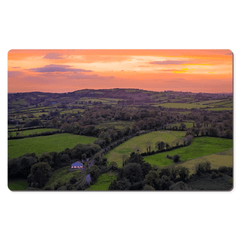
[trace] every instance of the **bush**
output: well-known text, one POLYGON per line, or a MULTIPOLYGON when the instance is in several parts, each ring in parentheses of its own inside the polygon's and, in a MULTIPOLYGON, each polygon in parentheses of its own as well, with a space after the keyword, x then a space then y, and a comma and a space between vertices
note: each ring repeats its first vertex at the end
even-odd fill
POLYGON ((151 191, 156 190, 150 185, 146 184, 143 189, 145 191, 151 191))
POLYGON ((188 179, 189 173, 189 169, 185 167, 180 167, 179 170, 179 176, 181 180, 182 181, 186 181, 188 179))
POLYGON ((174 163, 176 163, 181 162, 180 157, 179 155, 174 155, 173 158, 174 163))
POLYGON ((146 174, 145 180, 146 184, 150 185, 151 186, 155 189, 159 188, 158 187, 158 185, 160 178, 159 180, 159 175, 157 171, 152 170, 151 169, 147 175, 146 174))
POLYGON ((213 179, 217 178, 219 176, 215 173, 217 172, 212 172, 211 177, 213 179))
POLYGON ((200 175, 202 173, 210 172, 211 168, 211 163, 207 161, 205 162, 200 163, 196 165, 195 164, 195 168, 196 174, 200 175))
POLYGON ((110 171, 111 170, 114 171, 118 169, 118 166, 116 162, 112 161, 112 163, 111 161, 108 167, 110 171))
POLYGON ((131 185, 131 183, 125 178, 122 179, 118 181, 114 180, 111 184, 110 183, 109 190, 129 190, 131 185))
POLYGON ((73 184, 77 182, 77 178, 74 176, 70 179, 69 183, 73 184))

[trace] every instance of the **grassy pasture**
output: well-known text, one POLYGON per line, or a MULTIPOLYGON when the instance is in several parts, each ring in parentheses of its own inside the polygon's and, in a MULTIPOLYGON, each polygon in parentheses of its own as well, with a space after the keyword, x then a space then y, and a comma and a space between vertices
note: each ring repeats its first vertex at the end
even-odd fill
POLYGON ((146 143, 150 141, 152 144, 152 150, 156 150, 155 145, 156 141, 162 141, 166 142, 170 144, 178 139, 180 139, 179 140, 185 136, 185 132, 183 130, 182 132, 178 131, 156 131, 149 133, 138 136, 131 139, 118 146, 106 154, 106 158, 107 158, 109 162, 115 161, 118 165, 118 166, 122 166, 122 156, 126 154, 128 156, 134 151, 137 146, 141 149, 141 152, 146 152, 146 143))
POLYGON ((107 191, 112 181, 116 180, 117 177, 116 176, 114 173, 105 173, 107 174, 102 174, 97 180, 97 182, 93 185, 92 185, 86 190, 89 191, 107 191))
POLYGON ((218 168, 221 166, 232 167, 233 165, 233 150, 232 148, 225 151, 210 155, 201 157, 187 161, 181 164, 181 166, 188 168, 191 174, 195 173, 195 165, 199 163, 209 161, 211 164, 211 168, 218 168))
POLYGON ((80 170, 78 171, 74 171, 70 172, 68 171, 70 167, 66 166, 68 167, 61 168, 53 172, 53 173, 49 180, 46 184, 45 187, 51 187, 53 189, 56 184, 59 183, 62 185, 69 182, 71 178, 75 176, 78 180, 80 178, 81 174, 82 174, 80 170))
POLYGON ((15 158, 23 155, 27 153, 36 153, 34 154, 39 155, 45 152, 51 152, 53 151, 58 152, 62 151, 67 148, 72 148, 78 144, 85 144, 92 143, 98 138, 78 135, 76 135, 65 133, 61 133, 63 134, 58 134, 47 136, 40 136, 31 138, 27 138, 10 140, 8 142, 8 156, 11 160, 11 158, 15 158))
POLYGON ((181 108, 186 109, 199 108, 197 109, 201 108, 205 108, 209 106, 205 105, 204 105, 200 103, 162 103, 164 104, 159 104, 157 105, 162 106, 166 108, 181 108))
POLYGON ((233 143, 232 139, 227 139, 208 137, 201 137, 199 138, 195 138, 192 143, 191 145, 170 151, 165 152, 156 154, 154 155, 144 157, 144 160, 152 165, 156 165, 161 167, 164 166, 173 164, 173 161, 167 158, 166 157, 167 153, 169 156, 173 156, 176 154, 180 155, 180 160, 185 161, 205 156, 221 152, 232 148, 233 147, 233 143))
POLYGON ((17 105, 26 105, 27 103, 25 99, 20 99, 16 101, 12 101, 12 104, 17 105))
POLYGON ((41 128, 39 129, 33 129, 29 130, 19 131, 12 132, 12 136, 15 137, 17 132, 19 132, 19 135, 22 136, 29 136, 30 134, 34 134, 38 133, 36 134, 47 132, 53 132, 58 131, 57 129, 49 128, 41 128))
POLYGON ((11 191, 18 190, 26 190, 28 186, 27 180, 23 179, 12 179, 14 180, 9 180, 8 183, 8 187, 11 191))
POLYGON ((72 113, 79 113, 77 112, 81 113, 84 112, 84 109, 71 109, 67 110, 64 110, 60 112, 61 114, 72 113))
POLYGON ((96 102, 102 102, 104 104, 111 103, 113 104, 118 102, 119 100, 120 99, 110 98, 81 98, 77 101, 80 102, 87 102, 91 101, 93 104, 94 100, 96 102))
POLYGON ((227 108, 221 107, 223 108, 210 108, 205 110, 216 111, 231 111, 234 109, 232 108, 227 108))

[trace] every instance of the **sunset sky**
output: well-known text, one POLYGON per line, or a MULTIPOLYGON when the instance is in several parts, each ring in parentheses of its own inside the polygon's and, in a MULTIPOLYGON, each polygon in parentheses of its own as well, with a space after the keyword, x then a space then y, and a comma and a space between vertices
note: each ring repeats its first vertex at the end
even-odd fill
POLYGON ((134 88, 156 91, 172 90, 175 91, 206 92, 213 93, 228 92, 232 92, 232 52, 229 50, 10 50, 8 54, 8 93, 39 91, 46 92, 69 92, 82 89, 134 88))

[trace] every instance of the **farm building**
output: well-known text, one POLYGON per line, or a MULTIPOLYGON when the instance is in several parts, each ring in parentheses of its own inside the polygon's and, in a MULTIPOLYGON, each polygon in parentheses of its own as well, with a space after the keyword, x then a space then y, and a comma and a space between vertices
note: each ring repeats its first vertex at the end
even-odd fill
POLYGON ((76 163, 71 164, 71 168, 83 169, 81 168, 83 168, 83 164, 79 161, 74 162, 76 163))

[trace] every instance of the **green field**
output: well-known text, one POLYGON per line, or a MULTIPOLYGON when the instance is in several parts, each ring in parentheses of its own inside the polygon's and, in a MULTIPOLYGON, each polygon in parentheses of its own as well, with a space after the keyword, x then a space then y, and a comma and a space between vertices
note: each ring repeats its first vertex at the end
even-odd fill
POLYGON ((232 108, 210 108, 205 110, 216 111, 231 111, 234 109, 232 108))
POLYGON ((173 161, 167 158, 166 159, 166 155, 173 156, 177 153, 179 155, 181 160, 184 161, 201 157, 221 152, 232 148, 233 146, 233 140, 231 139, 227 139, 208 137, 200 137, 194 139, 191 145, 170 151, 165 152, 156 154, 150 156, 144 157, 144 160, 152 165, 156 165, 161 167, 164 166, 173 164, 173 161))
POLYGON ((27 153, 34 153, 37 155, 39 155, 44 152, 54 152, 52 151, 58 152, 62 151, 67 148, 72 148, 78 144, 85 144, 92 143, 98 138, 71 134, 65 133, 61 133, 63 134, 58 134, 47 136, 40 136, 36 137, 19 139, 9 140, 8 143, 8 156, 11 160, 11 158, 15 158, 23 155, 27 153))
POLYGON ((93 185, 89 186, 91 187, 86 190, 90 191, 107 191, 112 181, 116 180, 117 177, 116 176, 114 173, 105 173, 107 174, 102 174, 102 175, 98 177, 97 182, 93 185))
POLYGON ((13 179, 15 180, 9 180, 8 183, 8 188, 13 191, 14 190, 26 190, 28 186, 27 180, 23 179, 15 179, 17 180, 13 179))
POLYGON ((200 108, 204 108, 209 107, 208 105, 204 105, 200 103, 165 103, 163 104, 158 104, 158 106, 162 106, 166 108, 181 108, 185 109, 200 108))
POLYGON ((49 128, 42 128, 40 129, 35 129, 20 131, 12 132, 12 136, 15 137, 17 132, 19 133, 19 136, 29 136, 30 134, 34 134, 38 133, 36 134, 47 132, 53 132, 58 131, 57 129, 49 128))
POLYGON ((140 148, 140 152, 146 152, 146 143, 151 141, 152 145, 152 150, 156 150, 155 145, 156 141, 163 141, 170 144, 179 139, 179 140, 185 136, 185 132, 183 131, 155 131, 150 133, 149 133, 138 136, 131 139, 118 146, 106 154, 106 159, 107 157, 109 163, 110 162, 114 161, 119 165, 117 166, 122 166, 122 156, 124 155, 128 155, 128 156, 138 147, 140 148))
POLYGON ((198 163, 205 162, 207 161, 211 163, 211 168, 213 168, 217 169, 222 166, 231 167, 233 167, 233 150, 232 148, 225 151, 214 154, 209 155, 201 157, 187 161, 181 164, 181 166, 188 168, 191 174, 195 173, 195 165, 198 163))
POLYGON ((69 172, 70 167, 66 166, 68 167, 61 168, 53 172, 53 173, 49 180, 46 184, 45 187, 51 187, 49 188, 54 189, 54 186, 60 183, 60 185, 62 185, 67 184, 70 180, 71 178, 75 176, 78 180, 80 178, 81 174, 82 174, 80 170, 79 171, 75 171, 69 172))
POLYGON ((84 112, 84 109, 70 109, 68 110, 64 110, 59 113, 63 114, 72 113, 74 114, 79 112, 80 113, 84 112))

